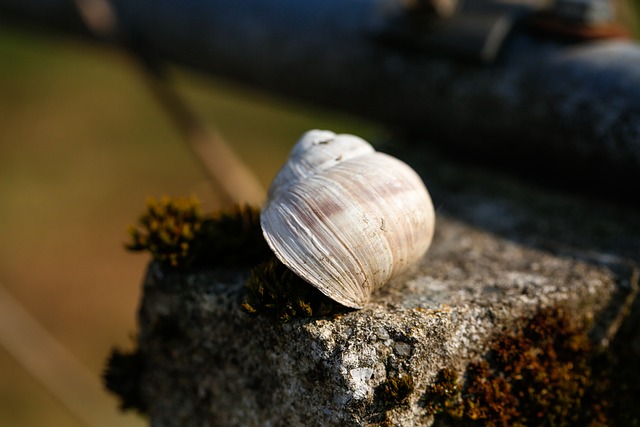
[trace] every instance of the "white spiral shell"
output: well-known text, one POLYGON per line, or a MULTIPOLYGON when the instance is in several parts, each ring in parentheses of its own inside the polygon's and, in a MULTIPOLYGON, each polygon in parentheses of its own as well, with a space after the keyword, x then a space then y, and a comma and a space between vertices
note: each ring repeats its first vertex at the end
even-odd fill
POLYGON ((261 214, 261 226, 267 242, 279 260, 299 276, 339 303, 352 308, 362 308, 369 298, 373 289, 386 283, 393 276, 422 257, 431 243, 435 222, 434 210, 430 196, 420 177, 406 164, 388 155, 376 152, 370 144, 356 136, 316 130, 304 134, 294 147, 287 162, 276 176, 269 190, 268 201, 261 214))

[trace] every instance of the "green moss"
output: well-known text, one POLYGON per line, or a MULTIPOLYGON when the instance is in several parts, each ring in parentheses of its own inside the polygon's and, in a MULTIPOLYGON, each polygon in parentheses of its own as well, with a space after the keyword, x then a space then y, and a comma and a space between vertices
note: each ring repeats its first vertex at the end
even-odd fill
POLYGON ((245 312, 252 314, 261 314, 286 322, 294 318, 301 318, 325 316, 346 311, 345 307, 333 301, 296 275, 274 257, 268 261, 259 265, 253 269, 246 285, 245 301, 242 306, 245 312))
POLYGON ((141 396, 139 388, 141 383, 140 379, 144 371, 144 359, 138 352, 126 353, 115 348, 108 359, 106 368, 103 374, 104 383, 107 389, 118 396, 120 399, 120 408, 122 411, 131 409, 136 410, 141 413, 147 412, 147 406, 141 396))
POLYGON ((149 198, 147 202, 147 209, 140 217, 137 225, 129 228, 130 242, 125 246, 132 251, 149 251, 153 259, 169 267, 176 268, 254 265, 267 259, 271 253, 262 235, 259 218, 259 210, 246 206, 237 206, 230 210, 208 215, 202 214, 199 201, 195 197, 183 198, 171 198, 166 196, 159 199, 149 198))
POLYGON ((469 365, 467 372, 468 377, 462 396, 462 405, 459 414, 466 423, 465 425, 474 426, 480 425, 493 426, 518 426, 525 425, 526 420, 521 419, 518 407, 527 403, 519 401, 513 392, 510 382, 499 373, 495 372, 485 361, 469 365))
POLYGON ((346 308, 333 301, 297 276, 274 257, 263 236, 260 224, 260 210, 246 206, 237 206, 232 209, 208 215, 202 214, 199 201, 195 197, 183 198, 171 198, 166 196, 159 199, 148 198, 146 211, 139 218, 137 226, 131 226, 129 230, 130 242, 125 246, 132 251, 148 251, 156 261, 168 268, 192 269, 197 268, 255 266, 246 285, 245 301, 242 306, 247 313, 265 315, 287 321, 294 318, 323 316, 343 312, 346 308))
POLYGON ((486 359, 469 365, 464 385, 460 386, 454 373, 448 370, 441 371, 435 383, 427 389, 424 397, 425 407, 428 413, 442 417, 450 423, 461 426, 607 426, 607 420, 600 378, 593 375, 592 367, 594 351, 587 335, 587 326, 583 323, 572 322, 561 309, 543 310, 512 333, 501 336, 493 341, 486 359))
POLYGON ((409 397, 414 390, 414 382, 412 377, 408 375, 405 375, 401 377, 390 377, 376 389, 376 393, 383 405, 387 410, 407 403, 409 397))
POLYGON ((453 370, 445 368, 439 372, 435 382, 427 388, 421 400, 423 406, 428 413, 434 415, 444 414, 451 418, 458 419, 462 417, 462 410, 461 393, 458 384, 459 378, 457 373, 453 370))
POLYGON ((197 267, 224 266, 254 266, 267 260, 273 255, 263 236, 260 224, 260 209, 249 206, 237 206, 229 210, 220 211, 207 217, 203 222, 198 249, 193 265, 197 267))
POLYGON ((174 198, 164 197, 160 199, 148 198, 146 211, 140 216, 137 227, 131 225, 128 231, 131 241, 125 246, 130 251, 149 251, 154 259, 164 264, 175 267, 188 262, 193 256, 194 243, 202 227, 203 218, 200 209, 200 204, 194 197, 188 198, 174 198))

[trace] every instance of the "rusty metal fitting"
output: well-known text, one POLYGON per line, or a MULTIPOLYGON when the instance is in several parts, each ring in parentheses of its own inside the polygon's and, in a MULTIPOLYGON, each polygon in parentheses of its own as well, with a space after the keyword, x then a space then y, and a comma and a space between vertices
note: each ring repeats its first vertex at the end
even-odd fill
POLYGON ((403 7, 408 11, 408 13, 424 16, 428 16, 440 18, 446 18, 452 16, 459 8, 462 2, 461 0, 402 0, 403 7))

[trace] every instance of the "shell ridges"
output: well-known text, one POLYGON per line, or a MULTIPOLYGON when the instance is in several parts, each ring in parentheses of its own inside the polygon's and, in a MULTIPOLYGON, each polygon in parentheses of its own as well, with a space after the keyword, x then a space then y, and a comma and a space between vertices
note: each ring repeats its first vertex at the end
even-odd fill
POLYGON ((269 199, 261 215, 261 225, 267 242, 281 262, 329 297, 348 307, 361 308, 368 300, 374 288, 382 285, 399 272, 422 257, 431 243, 435 218, 431 199, 420 177, 406 164, 388 155, 376 152, 366 141, 351 135, 337 135, 327 131, 310 131, 303 136, 292 150, 292 154, 275 179, 269 191, 269 199))

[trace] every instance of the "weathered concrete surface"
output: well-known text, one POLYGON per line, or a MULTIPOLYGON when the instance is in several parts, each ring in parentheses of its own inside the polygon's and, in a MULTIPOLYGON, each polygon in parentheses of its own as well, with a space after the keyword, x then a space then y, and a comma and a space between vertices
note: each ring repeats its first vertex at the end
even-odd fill
MULTIPOLYGON (((467 363, 483 356, 492 337, 542 308, 561 305, 577 318, 585 316, 594 318, 593 339, 607 346, 625 319, 632 324, 637 313, 629 313, 637 283, 637 265, 640 258, 640 222, 637 211, 540 189, 479 170, 454 167, 433 153, 422 153, 418 156, 405 153, 421 171, 433 193, 439 214, 433 246, 418 267, 377 292, 365 309, 328 318, 293 321, 285 324, 247 315, 240 310, 247 271, 203 271, 187 274, 167 273, 152 263, 147 276, 140 313, 139 352, 146 365, 139 384, 153 426, 329 426, 375 425, 385 422, 400 426, 429 425, 433 422, 419 400, 440 369, 447 367, 463 372, 467 363), (415 388, 406 403, 386 411, 375 391, 388 377, 412 376, 415 388)), ((634 331, 628 350, 640 353, 640 346, 633 347, 640 339, 634 331)))

